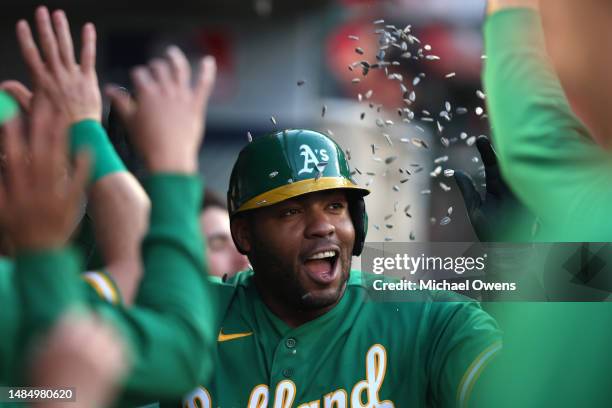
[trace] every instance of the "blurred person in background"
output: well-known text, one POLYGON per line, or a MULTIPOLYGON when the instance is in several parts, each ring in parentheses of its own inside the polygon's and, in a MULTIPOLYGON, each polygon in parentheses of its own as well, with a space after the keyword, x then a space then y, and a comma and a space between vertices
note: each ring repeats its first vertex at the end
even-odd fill
POLYGON ((231 236, 230 223, 229 215, 225 201, 220 198, 213 190, 207 189, 204 192, 204 197, 199 218, 201 230, 206 242, 205 249, 208 266, 208 270, 210 275, 219 277, 225 280, 233 276, 238 272, 247 269, 249 266, 248 258, 237 250, 231 236))
POLYGON ((44 61, 26 20, 17 23, 18 40, 34 81, 29 130, 25 134, 18 117, 6 124, 5 150, 7 171, 3 186, 2 229, 7 231, 16 250, 15 272, 4 274, 7 292, 2 317, 6 343, 1 344, 2 382, 6 384, 23 384, 25 374, 20 358, 32 349, 31 338, 46 331, 69 306, 89 307, 116 327, 128 345, 133 364, 122 384, 122 405, 133 405, 125 401, 174 398, 210 374, 212 361, 208 358, 192 359, 193 354, 205 356, 214 339, 210 329, 211 313, 204 276, 205 265, 197 216, 202 190, 197 171, 197 153, 203 136, 206 107, 214 82, 216 68, 213 58, 202 59, 193 89, 190 83, 193 74, 184 54, 176 47, 168 49, 166 56, 135 70, 133 74, 138 103, 117 89, 109 89, 109 95, 122 107, 121 114, 131 131, 132 138, 150 173, 145 184, 152 203, 149 231, 142 244, 142 259, 145 270, 133 307, 117 306, 88 294, 79 276, 79 260, 71 250, 62 251, 73 225, 83 185, 67 198, 55 189, 66 181, 68 141, 74 143, 75 133, 87 142, 72 153, 91 151, 92 177, 104 171, 104 155, 112 152, 99 121, 99 93, 95 69, 95 28, 91 23, 84 26, 80 64, 75 61, 73 46, 65 14, 60 9, 51 15, 44 6, 36 9, 36 20, 44 61), (11 278, 17 289, 10 293, 11 278), (23 160, 26 151, 32 158, 23 160), (160 70, 169 75, 159 77, 160 70))

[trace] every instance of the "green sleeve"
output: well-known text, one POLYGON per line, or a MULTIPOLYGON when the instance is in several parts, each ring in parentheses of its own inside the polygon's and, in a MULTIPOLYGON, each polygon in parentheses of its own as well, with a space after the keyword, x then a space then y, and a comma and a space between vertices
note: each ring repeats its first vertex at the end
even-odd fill
POLYGON ((150 229, 143 243, 143 257, 145 273, 134 307, 127 309, 118 308, 106 303, 98 305, 100 312, 114 320, 121 326, 132 347, 133 368, 124 386, 126 392, 120 406, 127 405, 126 401, 142 401, 161 400, 180 397, 198 384, 206 381, 212 367, 210 352, 215 344, 214 321, 215 311, 204 268, 203 242, 197 220, 202 190, 201 183, 197 177, 165 174, 153 176, 144 184, 152 202, 150 229))
POLYGON ((118 155, 111 143, 106 132, 100 123, 94 120, 88 119, 73 124, 70 129, 70 145, 71 153, 74 154, 81 149, 85 148, 89 150, 93 157, 91 171, 91 182, 93 183, 108 174, 121 171, 126 171, 125 166, 118 155))
POLYGON ((13 279, 21 319, 16 352, 12 357, 13 363, 17 362, 12 377, 15 382, 20 383, 26 374, 22 370, 26 367, 25 360, 34 341, 46 332, 57 320, 60 316, 70 309, 81 308, 85 301, 85 285, 79 277, 80 264, 79 259, 74 251, 70 249, 51 250, 24 252, 19 253, 16 258, 13 279))
POLYGON ((608 156, 591 139, 586 128, 572 112, 558 79, 546 55, 544 40, 538 13, 528 9, 502 10, 488 17, 484 27, 485 45, 487 57, 484 72, 484 80, 490 119, 503 173, 515 193, 542 221, 544 227, 556 231, 555 239, 571 241, 607 241, 612 224, 608 209, 612 199, 612 188, 609 182, 612 167, 608 156))
POLYGON ((501 349, 501 333, 495 320, 482 310, 477 302, 471 301, 456 302, 445 299, 438 299, 431 304, 430 313, 430 334, 428 338, 429 345, 427 354, 430 380, 433 401, 435 406, 446 407, 465 407, 469 399, 470 393, 480 374, 501 349))

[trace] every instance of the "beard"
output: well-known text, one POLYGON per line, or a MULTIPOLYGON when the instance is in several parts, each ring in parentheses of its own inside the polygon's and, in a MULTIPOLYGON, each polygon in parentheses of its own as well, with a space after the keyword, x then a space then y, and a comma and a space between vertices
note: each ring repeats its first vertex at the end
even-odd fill
POLYGON ((270 296, 280 301, 289 308, 296 311, 314 311, 332 306, 337 303, 343 294, 348 280, 352 257, 342 252, 336 262, 340 262, 341 272, 339 285, 321 290, 311 290, 304 285, 300 279, 301 275, 299 261, 281 259, 277 252, 263 244, 263 240, 255 239, 252 245, 252 250, 248 257, 253 267, 260 291, 264 291, 270 296))

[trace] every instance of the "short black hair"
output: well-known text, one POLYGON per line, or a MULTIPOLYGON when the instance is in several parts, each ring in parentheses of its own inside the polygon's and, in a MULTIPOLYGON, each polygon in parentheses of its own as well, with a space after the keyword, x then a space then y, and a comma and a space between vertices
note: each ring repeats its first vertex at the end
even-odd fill
POLYGON ((227 211, 227 205, 225 201, 220 194, 216 193, 215 191, 205 187, 201 208, 201 212, 208 208, 214 207, 222 209, 227 211))

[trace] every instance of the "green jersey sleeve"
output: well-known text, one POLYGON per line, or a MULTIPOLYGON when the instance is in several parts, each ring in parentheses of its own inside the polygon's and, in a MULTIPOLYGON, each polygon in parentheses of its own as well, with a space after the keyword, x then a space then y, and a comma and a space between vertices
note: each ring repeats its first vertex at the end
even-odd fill
POLYGON ((586 128, 572 112, 560 83, 546 54, 543 33, 537 12, 518 8, 499 11, 488 17, 484 29, 485 45, 487 58, 484 71, 484 78, 489 114, 502 170, 511 187, 518 196, 542 221, 544 229, 553 230, 555 240, 568 241, 607 241, 610 236, 609 206, 612 201, 612 190, 608 180, 612 170, 609 158, 591 139, 586 128))
MULTIPOLYGON (((192 176, 165 174, 153 176, 144 184, 152 202, 150 229, 143 243, 143 257, 145 273, 134 307, 128 308, 116 307, 106 302, 100 302, 98 310, 122 328, 132 347, 133 368, 125 384, 126 399, 130 401, 147 401, 178 397, 205 379, 211 373, 212 363, 210 352, 215 344, 214 321, 214 303, 206 278, 203 250, 203 241, 197 220, 202 190, 199 178, 192 176)), ((123 400, 121 406, 132 405, 123 400)))
POLYGON ((431 385, 431 394, 435 406, 446 407, 461 407, 466 406, 470 393, 480 374, 492 359, 501 349, 501 332, 493 318, 481 309, 477 302, 472 301, 454 302, 442 301, 433 301, 430 308, 431 318, 431 334, 428 338, 431 343, 428 356, 429 361, 431 385))

